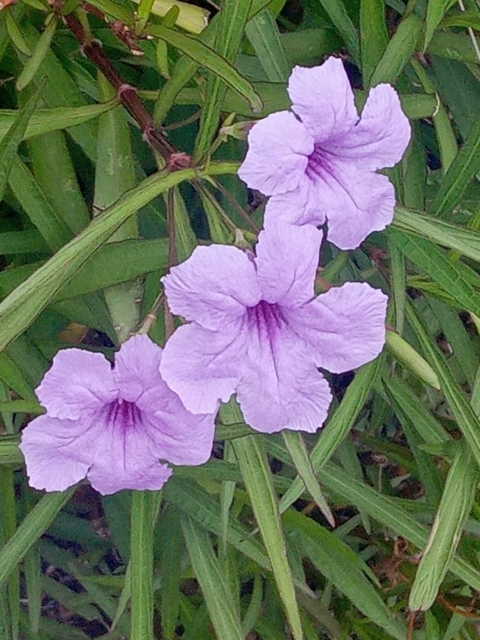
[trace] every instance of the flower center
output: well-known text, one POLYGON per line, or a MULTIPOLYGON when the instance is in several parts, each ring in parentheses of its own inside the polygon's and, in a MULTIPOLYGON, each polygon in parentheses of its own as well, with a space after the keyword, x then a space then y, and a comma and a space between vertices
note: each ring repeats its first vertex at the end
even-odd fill
POLYGON ((311 180, 315 180, 318 178, 323 178, 326 173, 331 174, 332 170, 331 163, 327 154, 321 147, 315 146, 313 153, 308 158, 308 164, 306 170, 306 174, 311 180))
POLYGON ((249 326, 257 330, 260 338, 267 338, 270 342, 274 340, 280 329, 286 324, 282 314, 281 309, 278 305, 269 303, 263 300, 254 307, 247 308, 247 318, 249 326))
POLYGON ((107 407, 107 416, 106 420, 108 425, 114 429, 119 430, 123 433, 128 430, 136 428, 141 422, 141 412, 135 403, 126 401, 120 398, 110 403, 107 407))

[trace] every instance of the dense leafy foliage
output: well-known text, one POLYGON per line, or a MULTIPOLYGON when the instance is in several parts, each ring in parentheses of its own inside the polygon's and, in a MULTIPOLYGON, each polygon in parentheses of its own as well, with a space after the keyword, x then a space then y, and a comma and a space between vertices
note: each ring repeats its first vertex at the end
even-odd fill
POLYGON ((479 4, 436 0, 228 0, 199 6, 166 0, 21 0, 3 3, 0 12, 0 350, 0 639, 86 638, 268 640, 329 638, 453 640, 478 637, 480 506, 475 495, 480 473, 480 49, 474 31, 480 28, 479 4), (159 281, 171 266, 188 258, 199 243, 253 245, 261 227, 265 198, 245 187, 236 174, 246 151, 246 133, 252 121, 290 106, 285 86, 293 65, 314 66, 331 54, 343 57, 361 109, 369 89, 383 82, 396 86, 414 134, 402 164, 386 172, 395 185, 398 204, 392 226, 368 237, 359 249, 344 252, 325 242, 317 291, 349 281, 367 282, 390 295, 386 351, 375 361, 350 374, 328 375, 335 396, 325 428, 316 434, 254 435, 234 403, 221 408, 212 458, 200 467, 178 467, 162 492, 122 492, 102 498, 86 483, 62 493, 42 494, 29 488, 18 443, 20 429, 43 411, 34 392, 57 350, 73 345, 109 356, 132 332, 143 331, 162 346, 175 327, 159 281))

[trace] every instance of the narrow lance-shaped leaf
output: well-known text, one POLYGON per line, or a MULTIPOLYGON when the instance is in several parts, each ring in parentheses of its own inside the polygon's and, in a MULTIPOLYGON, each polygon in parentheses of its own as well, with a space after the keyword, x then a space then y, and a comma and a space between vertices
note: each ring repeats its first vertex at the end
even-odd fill
POLYGON ((362 71, 365 82, 368 83, 372 75, 374 70, 384 53, 389 40, 385 22, 385 3, 381 0, 361 0, 360 5, 360 27, 361 49, 362 71))
POLYGON ((27 61, 16 83, 16 87, 18 91, 22 90, 30 83, 42 64, 49 50, 51 42, 55 33, 57 25, 57 18, 52 14, 50 14, 50 19, 45 29, 41 35, 33 51, 32 55, 27 61))
POLYGON ((416 265, 422 269, 447 292, 454 298, 460 308, 466 309, 478 315, 480 314, 480 296, 457 268, 451 262, 445 254, 445 252, 430 241, 396 229, 389 229, 388 234, 397 247, 416 265))
MULTIPOLYGON (((208 23, 209 12, 201 7, 192 5, 186 2, 182 2, 177 0, 153 0, 148 0, 148 4, 144 2, 147 6, 151 4, 151 13, 158 16, 163 17, 167 15, 173 7, 178 8, 178 15, 176 21, 177 26, 190 32, 197 34, 201 33, 206 27, 208 23)), ((134 2, 141 4, 141 0, 134 0, 134 2)), ((143 16, 141 15, 139 6, 139 17, 143 16)))
POLYGON ((427 544, 422 556, 409 597, 409 607, 411 611, 425 611, 431 607, 437 596, 440 586, 450 567, 451 561, 454 556, 466 520, 471 510, 476 488, 480 475, 478 468, 473 464, 471 452, 466 444, 460 446, 450 469, 440 503, 427 544))
MULTIPOLYGON (((164 176, 155 175, 145 180, 137 187, 130 191, 92 223, 80 234, 56 253, 51 259, 11 293, 0 305, 0 352, 26 329, 87 260, 131 215, 166 190, 175 186, 184 180, 189 180, 202 177, 202 172, 196 169, 186 169, 181 171, 164 176)), ((211 163, 208 168, 208 175, 219 175, 227 173, 237 173, 238 163, 211 163)))
MULTIPOLYGON (((180 477, 176 472, 165 487, 165 493, 168 500, 173 503, 184 513, 203 526, 217 535, 221 537, 223 524, 220 503, 203 490, 194 482, 180 477)), ((229 543, 241 553, 252 560, 263 569, 271 571, 270 563, 259 541, 249 535, 248 530, 241 525, 236 519, 230 518, 228 523, 227 538, 229 543)))
MULTIPOLYGON (((23 139, 27 139, 34 136, 63 129, 67 129, 86 122, 117 106, 118 102, 116 99, 102 104, 76 107, 62 107, 46 109, 38 109, 34 111, 28 121, 26 130, 23 135, 23 139)), ((20 113, 18 110, 0 109, 0 140, 4 137, 10 128, 17 119, 20 113)))
POLYGON ((151 35, 159 37, 176 48, 183 53, 190 57, 196 62, 211 72, 219 76, 225 83, 247 99, 254 111, 260 111, 262 107, 262 102, 258 94, 251 83, 240 75, 236 69, 212 49, 196 39, 160 25, 149 26, 147 31, 151 35))
POLYGON ((47 199, 27 166, 17 153, 12 163, 9 178, 9 184, 13 193, 29 217, 31 221, 37 228, 52 251, 56 251, 70 240, 72 236, 72 232, 47 199))
POLYGON ((352 21, 346 10, 345 3, 341 0, 318 0, 328 15, 343 39, 347 48, 357 63, 360 63, 360 47, 358 34, 352 21))
MULTIPOLYGON (((124 110, 118 107, 101 115, 99 119, 94 201, 95 213, 97 215, 117 201, 125 192, 134 187, 136 180, 129 128, 124 110)), ((105 290, 104 295, 119 343, 126 341, 138 324, 140 308, 137 301, 142 298, 142 283, 138 280, 120 284, 105 290)), ((110 237, 109 242, 135 238, 138 234, 136 214, 134 214, 110 237)), ((102 74, 98 74, 98 85, 101 99, 105 101, 112 97, 115 93, 102 74)), ((148 7, 144 7, 145 13, 148 7)))
MULTIPOLYGON (((374 385, 380 369, 381 357, 375 361, 361 368, 348 388, 342 402, 328 422, 310 455, 313 469, 317 472, 333 454, 336 448, 352 428, 355 421, 374 385)), ((303 482, 300 478, 296 478, 288 490, 282 497, 280 501, 280 509, 282 513, 300 497, 303 491, 303 482)))
POLYGON ((411 210, 401 207, 397 207, 394 220, 391 229, 396 228, 416 234, 445 247, 456 250, 465 257, 469 257, 480 263, 480 233, 470 229, 466 229, 456 225, 442 221, 426 215, 421 212, 411 210))
POLYGON ((155 493, 148 491, 134 491, 132 495, 131 528, 130 572, 131 586, 131 637, 143 640, 154 640, 153 621, 153 533, 152 510, 155 493))
POLYGON ((437 376, 435 372, 426 360, 408 343, 399 335, 395 332, 391 331, 387 331, 386 338, 387 347, 390 352, 397 360, 403 364, 420 379, 427 384, 435 389, 440 390, 440 384, 437 376))
POLYGON ((442 20, 445 13, 454 2, 454 0, 429 0, 428 4, 426 20, 425 40, 423 50, 425 52, 435 31, 442 20))
POLYGON ((181 524, 192 564, 196 576, 200 584, 213 625, 216 631, 217 637, 223 640, 243 640, 243 635, 231 592, 228 588, 226 579, 221 570, 217 559, 214 554, 208 534, 202 530, 189 519, 184 519, 181 524))
POLYGON ((282 43, 277 24, 271 12, 270 8, 266 8, 248 21, 245 26, 245 32, 256 53, 259 60, 268 78, 269 82, 285 83, 288 79, 290 68, 282 43))
MULTIPOLYGON (((187 56, 183 56, 176 64, 171 78, 162 88, 154 110, 154 118, 157 126, 162 123, 173 105, 179 93, 188 83, 193 77, 198 70, 199 64, 187 56)), ((218 26, 219 16, 217 15, 212 20, 203 32, 199 35, 199 40, 205 44, 212 46, 215 41, 218 26)), ((251 18, 270 4, 271 0, 253 0, 249 16, 251 18)))
POLYGON ((302 479, 306 488, 316 503, 331 526, 334 527, 335 523, 334 517, 318 482, 307 450, 304 442, 301 433, 287 430, 283 430, 283 437, 287 448, 291 456, 299 475, 302 479))
POLYGON ((471 181, 477 174, 480 170, 480 118, 478 118, 472 128, 461 150, 455 158, 441 183, 440 188, 434 201, 432 207, 435 214, 440 217, 444 217, 451 212, 458 203, 468 187, 471 181))
POLYGON ((30 98, 22 109, 15 118, 0 144, 0 201, 3 200, 4 195, 11 169, 19 146, 25 134, 28 124, 37 104, 41 91, 40 89, 30 98))
MULTIPOLYGON (((365 512, 387 527, 393 530, 420 548, 424 548, 428 539, 428 529, 422 525, 401 506, 398 500, 394 500, 379 493, 370 487, 346 474, 344 470, 331 463, 327 463, 319 473, 319 478, 323 485, 336 494, 365 512)), ((453 560, 450 568, 453 573, 476 590, 480 590, 480 572, 458 554, 453 560)))
POLYGON ((408 319, 413 328, 422 347, 437 373, 444 394, 456 419, 458 426, 464 435, 476 463, 480 467, 480 422, 467 400, 463 392, 455 381, 445 358, 429 334, 422 319, 414 309, 412 305, 407 305, 407 311, 408 319))
MULTIPOLYGON (((233 64, 240 47, 251 4, 251 0, 240 2, 236 0, 224 0, 218 19, 217 36, 215 42, 215 50, 228 62, 233 64)), ((200 122, 200 127, 195 146, 195 158, 200 158, 206 153, 212 142, 218 127, 223 100, 226 93, 226 86, 217 73, 210 75, 207 86, 207 92, 200 122)))
POLYGON ((433 120, 437 136, 439 146, 442 165, 442 169, 445 174, 449 169, 458 152, 457 142, 449 116, 438 95, 436 92, 436 88, 424 68, 417 59, 412 59, 411 64, 421 83, 424 90, 429 94, 436 95, 438 102, 437 106, 433 115, 433 120))
MULTIPOLYGON (((263 539, 271 564, 277 587, 295 640, 302 640, 303 633, 292 574, 287 558, 285 543, 276 496, 270 470, 260 436, 256 435, 243 437, 233 441, 233 445, 251 502, 253 511, 263 539)), ((242 419, 239 407, 230 403, 221 408, 226 422, 238 422, 242 419)))
POLYGON ((411 14, 402 20, 395 33, 388 44, 386 50, 374 71, 370 83, 372 87, 385 82, 394 83, 402 72, 413 54, 420 36, 423 26, 422 20, 413 14, 411 14))
POLYGON ((3 585, 17 565, 40 537, 42 536, 53 521, 58 513, 73 495, 75 488, 74 487, 62 493, 56 492, 45 495, 26 517, 18 527, 16 532, 0 552, 0 585, 3 585))
POLYGON ((398 640, 404 640, 406 633, 405 626, 396 620, 394 616, 367 577, 374 578, 368 567, 343 541, 317 523, 302 514, 291 509, 284 514, 283 519, 287 525, 290 534, 302 551, 313 563, 320 572, 351 600, 351 601, 362 613, 392 636, 398 640))

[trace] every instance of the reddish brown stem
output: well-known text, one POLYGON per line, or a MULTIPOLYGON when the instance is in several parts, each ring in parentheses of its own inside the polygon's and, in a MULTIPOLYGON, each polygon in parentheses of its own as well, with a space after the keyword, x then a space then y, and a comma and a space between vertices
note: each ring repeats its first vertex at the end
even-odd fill
POLYGON ((153 150, 164 158, 170 166, 170 159, 173 154, 178 154, 177 150, 171 145, 162 132, 155 128, 153 119, 138 96, 136 89, 126 83, 114 65, 104 53, 101 42, 89 36, 81 23, 74 14, 67 14, 63 19, 78 41, 85 56, 89 58, 103 74, 115 89, 119 100, 140 127, 146 140, 153 150))

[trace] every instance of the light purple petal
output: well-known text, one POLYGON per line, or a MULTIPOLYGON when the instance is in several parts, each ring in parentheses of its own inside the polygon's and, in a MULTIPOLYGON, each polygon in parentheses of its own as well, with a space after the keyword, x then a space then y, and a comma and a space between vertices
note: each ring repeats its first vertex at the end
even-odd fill
POLYGON ((120 400, 105 407, 91 419, 91 427, 75 443, 77 449, 82 447, 89 451, 92 463, 87 475, 94 488, 104 495, 110 494, 124 489, 149 490, 156 490, 161 488, 171 474, 167 466, 158 462, 163 449, 150 435, 149 417, 134 404, 127 401, 120 400))
POLYGON ((66 349, 58 352, 55 356, 51 367, 44 377, 36 392, 40 401, 46 408, 50 417, 62 419, 78 419, 88 411, 95 411, 116 397, 114 378, 110 364, 103 355, 78 349, 66 349))
POLYGON ((195 414, 207 414, 217 412, 220 401, 227 402, 235 391, 239 380, 243 374, 247 345, 243 320, 229 326, 229 331, 211 331, 203 328, 195 323, 179 327, 168 341, 164 349, 160 370, 162 377, 168 385, 180 398, 187 409, 195 414))
POLYGON ((163 410, 159 410, 154 414, 145 414, 145 427, 160 458, 176 465, 200 465, 206 462, 210 457, 212 450, 215 431, 215 413, 205 415, 201 414, 195 415, 186 410, 178 397, 173 391, 169 390, 170 394, 169 402, 164 402, 163 410))
POLYGON ((402 110, 398 95, 394 88, 387 84, 380 84, 371 90, 361 116, 361 121, 343 137, 329 145, 328 151, 336 155, 356 162, 364 169, 374 170, 393 166, 400 161, 408 145, 411 135, 411 128, 408 120, 402 110))
POLYGON ((299 306, 312 299, 314 295, 314 282, 318 266, 320 245, 323 237, 322 233, 310 225, 301 227, 279 223, 268 225, 270 226, 260 233, 258 242, 256 246, 256 259, 258 280, 262 293, 262 299, 272 304, 277 303, 283 306, 299 306))
POLYGON ((319 186, 316 181, 305 175, 297 189, 284 194, 272 196, 268 201, 265 208, 264 225, 266 229, 281 223, 283 224, 320 226, 324 224, 326 219, 327 207, 322 198, 322 194, 319 186))
POLYGON ((328 383, 313 365, 312 358, 300 340, 287 327, 274 332, 251 332, 249 341, 248 362, 245 373, 238 387, 237 396, 246 422, 260 432, 271 433, 286 429, 314 432, 325 422, 331 400, 331 393, 328 383))
POLYGON ((359 120, 355 105, 353 92, 342 62, 339 58, 330 57, 322 65, 312 68, 294 67, 288 86, 288 92, 292 103, 292 109, 301 119, 317 143, 334 139, 346 132, 359 120))
POLYGON ((265 195, 287 192, 296 188, 307 167, 309 155, 313 152, 314 140, 305 127, 291 112, 283 111, 269 115, 263 120, 254 125, 248 136, 248 151, 246 157, 239 170, 238 174, 243 181, 251 188, 257 189, 265 195))
POLYGON ((121 347, 115 358, 114 377, 120 397, 129 402, 136 402, 149 388, 158 386, 162 382, 159 371, 162 349, 157 345, 146 335, 141 335, 130 337, 121 347))
POLYGON ((150 463, 146 464, 144 460, 140 462, 136 460, 131 460, 128 465, 124 468, 120 466, 121 462, 116 464, 117 465, 110 469, 106 466, 110 463, 113 463, 118 460, 108 455, 102 463, 94 465, 88 473, 88 478, 93 486, 101 495, 109 495, 125 489, 138 490, 149 490, 153 491, 161 489, 163 486, 172 475, 172 470, 165 464, 160 463, 150 458, 150 463))
POLYGON ((245 307, 256 304, 260 297, 254 262, 244 251, 231 246, 212 245, 196 248, 191 257, 181 264, 171 269, 170 274, 162 278, 171 311, 197 323, 208 329, 215 329, 223 327, 225 323, 240 317, 245 314, 245 307))
POLYGON ((318 190, 321 195, 323 203, 327 206, 328 240, 340 248, 345 250, 357 248, 370 233, 382 230, 392 222, 394 214, 395 200, 394 188, 387 177, 376 173, 362 171, 353 166, 338 161, 336 165, 331 167, 330 172, 325 171, 324 180, 318 183, 318 190))
POLYGON ((300 309, 293 309, 285 312, 289 327, 310 346, 310 353, 316 365, 334 373, 341 373, 358 367, 374 359, 382 351, 385 341, 385 332, 386 310, 388 298, 379 289, 374 289, 365 283, 347 283, 340 287, 331 289, 300 309))
POLYGON ((76 447, 76 441, 85 431, 84 424, 67 420, 59 420, 45 415, 32 420, 22 433, 21 438, 20 448, 25 458, 29 485, 39 490, 54 491, 63 491, 85 478, 91 463, 88 447, 76 447))

